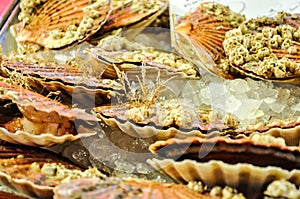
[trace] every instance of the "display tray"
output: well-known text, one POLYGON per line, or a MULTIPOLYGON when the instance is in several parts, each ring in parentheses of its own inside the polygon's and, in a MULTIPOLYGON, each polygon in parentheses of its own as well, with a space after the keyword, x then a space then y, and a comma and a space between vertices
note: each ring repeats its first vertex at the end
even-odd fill
MULTIPOLYGON (((188 183, 192 179, 183 175, 192 176, 193 173, 200 176, 194 179, 201 181, 201 167, 196 163, 189 163, 192 156, 199 156, 199 165, 205 165, 203 157, 215 146, 216 155, 209 156, 212 160, 232 158, 234 163, 229 166, 211 161, 207 166, 218 174, 230 173, 241 165, 246 158, 237 159, 234 153, 241 153, 241 147, 234 143, 225 149, 213 139, 219 137, 230 140, 243 138, 251 140, 251 150, 258 151, 258 155, 267 156, 262 148, 268 148, 268 153, 295 155, 295 164, 300 164, 298 155, 300 140, 300 81, 279 81, 254 77, 239 73, 240 77, 222 78, 215 71, 207 71, 206 61, 197 51, 198 46, 186 37, 175 35, 176 22, 187 13, 193 11, 197 5, 204 1, 187 0, 183 1, 169 0, 170 29, 148 28, 131 32, 126 30, 123 36, 131 41, 138 42, 159 50, 158 55, 171 52, 183 58, 196 68, 197 75, 193 78, 185 76, 173 76, 171 72, 160 66, 159 72, 148 68, 140 71, 131 66, 138 63, 150 65, 154 63, 146 59, 138 60, 124 60, 117 56, 127 51, 119 51, 111 53, 112 49, 100 51, 102 56, 93 54, 98 51, 89 51, 90 58, 81 49, 95 47, 92 37, 78 45, 70 46, 65 49, 47 50, 45 54, 37 54, 43 58, 63 60, 76 57, 84 68, 92 67, 89 62, 98 63, 100 68, 110 66, 110 70, 106 74, 118 79, 111 90, 103 83, 96 84, 93 78, 88 79, 78 71, 72 71, 68 77, 63 75, 68 68, 60 67, 53 68, 49 67, 40 71, 35 64, 19 64, 17 70, 10 69, 16 66, 8 62, 2 65, 8 69, 1 75, 20 74, 21 81, 30 82, 32 89, 40 89, 48 86, 50 91, 48 98, 60 93, 72 99, 64 102, 62 97, 58 101, 66 104, 79 113, 83 105, 98 123, 92 127, 97 133, 89 137, 84 137, 53 146, 39 146, 69 160, 82 168, 93 166, 110 176, 141 178, 156 181, 188 183), (76 90, 94 95, 96 90, 101 94, 110 94, 105 104, 95 105, 93 101, 86 101, 85 95, 75 100, 76 90), (196 135, 204 140, 211 139, 209 143, 198 146, 196 142, 188 140, 179 147, 174 145, 179 139, 189 138, 196 135), (173 154, 179 157, 165 160, 160 154, 173 154), (131 71, 122 77, 116 68, 121 65, 120 69, 131 71), (149 148, 153 143, 159 149, 153 153, 149 148), (51 78, 47 77, 50 73, 45 70, 52 71, 51 78), (187 164, 180 167, 182 161, 187 164), (186 43, 179 39, 185 39, 186 43)), ((236 12, 251 18, 265 15, 271 17, 281 10, 294 13, 300 13, 300 1, 287 0, 284 4, 281 0, 259 1, 221 1, 215 1, 227 5, 236 12)), ((9 11, 0 31, 0 42, 4 56, 19 49, 10 29, 11 25, 18 23, 19 3, 15 2, 9 11)), ((240 175, 246 178, 245 182, 233 181, 230 185, 237 189, 241 185, 256 184, 248 181, 263 175, 254 173, 254 178, 247 178, 253 166, 252 162, 241 169, 240 175)), ((291 166, 292 176, 288 171, 284 171, 285 177, 299 187, 299 171, 291 166)), ((261 183, 259 190, 265 190, 268 183, 278 178, 271 172, 267 182, 261 183)), ((216 185, 226 185, 226 180, 211 178, 210 188, 216 185)), ((121 46, 131 46, 121 40, 113 40, 108 46, 115 42, 121 46)), ((250 187, 246 192, 250 199, 252 191, 250 187)), ((275 171, 283 164, 279 162, 276 166, 275 171)), ((74 122, 75 128, 82 124, 74 122)), ((252 153, 246 150, 242 155, 252 153)), ((253 163, 257 162, 253 154, 253 163)), ((202 53, 204 48, 199 47, 202 53)), ((209 41, 210 35, 206 35, 209 41)), ((14 96, 10 94, 12 101, 14 96)), ((5 134, 11 134, 5 130, 5 134)), ((263 170, 267 166, 261 166, 263 170)))

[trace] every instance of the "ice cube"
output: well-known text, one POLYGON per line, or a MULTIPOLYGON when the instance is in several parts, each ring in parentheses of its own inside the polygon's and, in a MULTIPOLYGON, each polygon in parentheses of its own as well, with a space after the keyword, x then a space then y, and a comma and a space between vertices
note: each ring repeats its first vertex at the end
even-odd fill
POLYGON ((300 101, 299 103, 292 106, 291 107, 292 110, 296 112, 298 112, 296 111, 300 112, 300 101))
POLYGON ((233 95, 229 95, 226 99, 226 112, 233 113, 236 111, 241 107, 242 101, 238 99, 234 96, 233 95))
POLYGON ((227 85, 229 89, 232 93, 244 93, 249 91, 250 89, 250 88, 247 81, 243 79, 237 79, 233 80, 229 80, 227 83, 227 85))
POLYGON ((275 103, 270 104, 270 109, 276 113, 281 113, 284 109, 286 105, 282 103, 277 102, 273 102, 275 103))
POLYGON ((241 120, 242 120, 249 117, 251 114, 252 113, 258 110, 261 105, 263 101, 261 100, 248 99, 247 101, 243 101, 241 105, 242 108, 237 109, 234 114, 241 120))

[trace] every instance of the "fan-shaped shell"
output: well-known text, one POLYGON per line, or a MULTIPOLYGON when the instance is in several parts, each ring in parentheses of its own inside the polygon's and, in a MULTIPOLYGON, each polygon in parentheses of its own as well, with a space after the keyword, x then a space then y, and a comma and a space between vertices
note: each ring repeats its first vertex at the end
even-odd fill
POLYGON ((182 185, 167 183, 160 183, 151 181, 132 179, 108 178, 104 180, 97 179, 93 179, 84 179, 76 180, 66 184, 62 184, 58 186, 54 189, 55 198, 60 199, 68 199, 76 197, 96 199, 97 198, 101 199, 108 198, 114 198, 118 197, 130 199, 136 198, 134 199, 142 198, 146 199, 150 198, 167 199, 171 198, 174 199, 185 199, 202 198, 204 199, 213 198, 207 195, 203 195, 191 190, 186 186, 182 185))
POLYGON ((1 81, 0 84, 2 95, 0 95, 0 99, 9 99, 8 103, 15 104, 19 108, 14 110, 17 112, 12 114, 10 120, 1 123, 1 128, 0 132, 2 135, 2 139, 5 139, 10 142, 39 146, 48 146, 59 143, 60 144, 68 140, 74 140, 84 136, 89 136, 94 134, 97 132, 93 129, 97 124, 97 119, 93 116, 80 109, 76 110, 72 109, 53 100, 44 97, 31 91, 1 81))
MULTIPOLYGON (((93 34, 100 29, 107 19, 110 11, 110 0, 98 0, 94 1, 86 0, 73 1, 67 0, 59 1, 53 0, 49 0, 32 9, 33 10, 29 17, 23 19, 20 23, 13 26, 15 37, 18 43, 33 43, 38 44, 46 48, 60 48, 78 41, 82 41, 93 34)), ((26 1, 24 1, 21 7, 21 12, 26 13, 26 1)))
POLYGON ((198 6, 192 13, 178 20, 173 16, 171 17, 171 21, 175 30, 171 32, 172 36, 172 42, 177 51, 193 63, 199 67, 207 69, 210 72, 226 78, 233 78, 216 67, 221 58, 225 56, 222 44, 225 38, 226 32, 236 27, 245 20, 245 16, 234 12, 227 6, 214 2, 201 2, 198 6))
MULTIPOLYGON (((126 27, 132 29, 137 29, 138 33, 143 28, 149 25, 160 15, 167 9, 168 5, 168 1, 164 0, 153 0, 145 2, 136 0, 125 0, 127 1, 119 0, 112 0, 112 11, 108 18, 107 23, 103 27, 97 34, 101 36, 104 34, 114 30, 120 28, 126 27)), ((136 34, 131 31, 132 36, 136 34)))
POLYGON ((23 79, 26 85, 37 92, 47 95, 53 92, 61 92, 57 95, 64 103, 72 105, 76 103, 84 106, 88 104, 92 106, 97 106, 109 102, 111 98, 121 94, 122 93, 120 84, 114 80, 104 79, 98 79, 95 77, 89 77, 82 71, 74 67, 58 65, 51 65, 43 66, 34 64, 19 62, 2 61, 1 70, 2 75, 7 77, 16 76, 17 83, 23 79))
POLYGON ((292 146, 299 146, 300 140, 300 133, 299 128, 300 130, 300 125, 299 118, 298 120, 291 122, 287 122, 289 123, 284 122, 276 124, 271 124, 258 128, 252 129, 246 130, 248 131, 237 132, 237 134, 251 135, 251 134, 255 133, 259 133, 263 135, 266 134, 266 135, 270 135, 276 137, 280 137, 284 139, 287 145, 292 146))
POLYGON ((227 124, 223 121, 217 119, 213 122, 208 119, 203 122, 200 118, 210 118, 210 111, 201 113, 195 112, 191 113, 182 106, 178 104, 171 103, 171 101, 166 101, 161 104, 153 105, 148 108, 143 105, 126 104, 120 105, 111 105, 95 107, 94 110, 97 114, 96 115, 110 127, 121 129, 123 132, 135 137, 147 138, 151 137, 157 140, 164 140, 173 137, 182 138, 194 136, 205 137, 209 133, 214 131, 217 129, 221 130, 235 128, 227 124), (167 107, 175 106, 173 108, 167 108, 162 104, 167 104, 167 107), (149 114, 143 115, 144 112, 149 114))
POLYGON ((256 19, 252 19, 242 24, 237 28, 227 32, 223 45, 226 54, 226 58, 221 65, 221 67, 226 68, 225 66, 228 65, 242 74, 248 76, 259 79, 284 82, 299 83, 300 81, 300 66, 299 68, 300 53, 299 32, 297 26, 293 25, 289 25, 292 19, 291 14, 282 15, 280 12, 277 17, 271 18, 263 17, 256 19), (290 22, 285 22, 290 18, 290 22))
MULTIPOLYGON (((65 159, 52 152, 45 150, 31 147, 9 144, 5 142, 1 141, 0 146, 1 151, 0 154, 0 179, 1 183, 6 185, 17 190, 17 191, 22 192, 32 197, 45 198, 51 198, 53 195, 53 188, 67 178, 73 178, 80 173, 83 173, 83 169, 79 167, 74 165, 65 159), (57 171, 57 173, 51 173, 51 169, 65 169, 65 172, 69 174, 68 176, 64 175, 58 176, 60 172, 62 175, 64 171, 57 171), (49 164, 48 168, 47 173, 42 168, 49 164), (74 176, 71 175, 74 173, 74 176)), ((105 177, 100 172, 95 170, 94 173, 96 177, 105 177)))
MULTIPOLYGON (((147 77, 155 79, 157 76, 159 70, 161 77, 168 77, 174 75, 178 75, 185 78, 194 79, 199 78, 199 73, 193 64, 187 61, 183 58, 173 53, 169 52, 164 52, 160 50, 148 47, 141 47, 140 49, 130 50, 123 49, 119 50, 110 51, 97 47, 99 48, 92 48, 87 51, 89 54, 90 59, 94 62, 93 67, 95 67, 97 71, 101 71, 103 77, 111 78, 115 79, 119 77, 118 76, 115 67, 116 67, 121 71, 123 71, 129 75, 132 73, 141 76, 141 72, 142 68, 146 71, 147 77)), ((111 41, 113 42, 117 42, 117 38, 111 41)), ((128 45, 133 45, 127 40, 128 45)))
POLYGON ((233 140, 222 137, 218 137, 214 138, 191 138, 183 140, 173 138, 165 141, 158 141, 151 145, 149 150, 161 157, 174 159, 177 160, 191 159, 200 162, 206 162, 210 160, 219 160, 229 164, 246 163, 261 167, 270 166, 276 166, 287 170, 298 169, 300 168, 300 151, 298 147, 289 147, 276 143, 268 143, 255 142, 247 138, 233 140))
POLYGON ((209 187, 218 186, 223 186, 227 185, 235 188, 244 194, 249 199, 262 197, 262 194, 267 185, 274 180, 281 179, 286 179, 292 181, 298 186, 300 182, 300 170, 294 170, 290 171, 282 169, 278 167, 269 166, 263 167, 254 166, 250 164, 243 163, 233 164, 228 164, 221 161, 213 160, 201 163, 193 160, 185 160, 177 162, 171 159, 166 159, 160 160, 156 159, 152 159, 147 162, 156 169, 168 175, 176 181, 183 183, 187 183, 191 181, 201 181, 209 187))

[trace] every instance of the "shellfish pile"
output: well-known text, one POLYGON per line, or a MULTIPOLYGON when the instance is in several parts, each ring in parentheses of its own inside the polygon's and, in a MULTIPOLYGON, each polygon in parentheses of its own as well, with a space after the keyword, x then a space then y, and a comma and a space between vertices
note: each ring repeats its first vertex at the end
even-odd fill
POLYGON ((300 198, 300 89, 299 84, 300 56, 300 14, 281 11, 273 16, 264 16, 248 19, 246 15, 232 10, 230 6, 211 1, 199 3, 192 12, 179 16, 169 12, 169 0, 138 1, 134 0, 62 0, 21 0, 19 5, 18 22, 11 25, 7 33, 14 37, 17 47, 16 51, 0 54, 0 184, 15 190, 13 197, 54 198, 230 198, 300 198), (172 30, 165 33, 161 28, 170 26, 172 30))

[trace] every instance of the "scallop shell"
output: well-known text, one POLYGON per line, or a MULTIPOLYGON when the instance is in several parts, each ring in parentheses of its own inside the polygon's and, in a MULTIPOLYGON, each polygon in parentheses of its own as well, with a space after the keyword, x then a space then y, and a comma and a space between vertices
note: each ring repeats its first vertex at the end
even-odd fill
POLYGON ((160 183, 151 181, 131 179, 129 178, 125 179, 117 178, 107 178, 103 180, 93 178, 89 179, 82 179, 73 181, 69 183, 65 183, 55 187, 54 191, 56 199, 68 199, 76 197, 96 199, 97 198, 101 199, 108 198, 128 198, 126 199, 141 198, 147 199, 154 198, 165 199, 169 198, 176 199, 186 199, 201 198, 206 199, 213 198, 207 195, 203 195, 191 190, 186 186, 182 185, 167 183, 160 183))
POLYGON ((225 35, 227 31, 232 29, 245 20, 245 16, 234 12, 227 6, 214 2, 201 2, 195 10, 195 11, 185 17, 180 18, 177 20, 175 15, 171 15, 171 22, 174 29, 171 33, 171 39, 174 46, 178 52, 197 66, 205 69, 212 74, 216 74, 222 77, 232 78, 232 76, 219 69, 217 66, 221 58, 225 57, 223 46, 222 44, 225 38, 225 35), (236 17, 230 17, 234 15, 236 17))
MULTIPOLYGON (((35 9, 32 12, 29 17, 12 27, 17 42, 22 43, 33 43, 38 44, 46 48, 60 48, 73 43, 82 41, 93 34, 100 29, 107 19, 111 9, 109 0, 99 0, 95 1, 85 0, 74 1, 66 0, 61 1, 49 0, 48 1, 40 5, 35 9)), ((25 0, 21 6, 21 12, 27 12, 26 7, 26 2, 25 0)))
POLYGON ((247 131, 242 132, 238 132, 238 134, 241 134, 250 135, 257 132, 257 133, 270 135, 275 137, 279 137, 283 138, 288 146, 299 146, 300 140, 300 123, 299 119, 296 121, 284 124, 278 125, 270 125, 259 128, 254 129, 247 131))
POLYGON ((97 125, 97 118, 81 110, 74 110, 53 100, 51 100, 31 91, 0 81, 0 86, 4 94, 0 95, 0 98, 9 99, 11 104, 16 104, 18 108, 17 112, 19 116, 12 115, 13 119, 1 124, 0 131, 2 139, 15 143, 38 146, 49 146, 62 143, 69 140, 74 140, 83 137, 94 135, 97 131, 92 129, 97 125), (28 132, 25 132, 23 128, 27 128, 28 132))
POLYGON ((250 164, 243 163, 233 164, 228 164, 221 161, 213 160, 204 163, 200 163, 193 160, 185 160, 178 162, 171 159, 166 159, 160 160, 156 159, 152 159, 147 161, 151 166, 169 176, 178 182, 185 183, 192 181, 201 181, 209 187, 218 186, 225 186, 227 185, 232 187, 243 193, 248 199, 260 198, 267 185, 271 182, 278 179, 286 179, 291 181, 300 186, 300 170, 294 170, 290 171, 271 166, 263 167, 254 166, 250 164))
POLYGON ((16 194, 4 191, 0 191, 0 198, 5 199, 7 198, 12 199, 26 199, 28 198, 24 196, 16 195, 16 194))
POLYGON ((39 135, 34 135, 30 133, 25 131, 19 130, 13 133, 7 130, 6 128, 0 127, 0 131, 1 139, 7 141, 11 143, 20 144, 24 144, 30 146, 44 147, 47 146, 47 147, 51 146, 65 143, 67 141, 73 141, 84 137, 88 137, 92 135, 94 134, 82 134, 74 135, 70 134, 62 135, 57 136, 52 134, 48 133, 47 132, 39 135))
MULTIPOLYGON (((162 121, 158 121, 157 115, 153 115, 148 118, 145 118, 141 121, 136 121, 133 119, 128 119, 127 115, 129 110, 135 110, 132 108, 143 107, 138 105, 122 104, 124 105, 111 105, 95 107, 94 110, 96 112, 96 116, 99 118, 109 126, 115 128, 119 128, 123 132, 134 137, 148 138, 152 138, 155 140, 165 140, 172 137, 181 138, 191 137, 192 136, 205 137, 212 132, 218 130, 230 129, 231 127, 226 125, 223 121, 218 121, 206 123, 202 123, 198 117, 194 117, 198 119, 198 120, 189 121, 192 123, 184 126, 180 126, 174 121, 169 124, 166 123, 162 124, 162 121)), ((168 111, 170 110, 165 110, 158 105, 156 109, 153 104, 152 108, 154 113, 158 111, 168 111)), ((204 113, 203 114, 204 117, 210 114, 204 113)), ((201 115, 199 112, 199 118, 201 115)))
POLYGON ((136 0, 112 0, 112 11, 108 18, 107 22, 99 32, 97 35, 103 36, 104 34, 112 31, 119 28, 133 29, 130 34, 135 35, 139 32, 145 27, 150 25, 153 21, 167 9, 168 5, 168 1, 164 0, 153 0, 145 2, 136 0), (134 33, 134 31, 138 31, 134 33))
POLYGON ((30 172, 29 168, 32 163, 36 163, 42 165, 46 163, 50 163, 63 164, 67 168, 76 170, 80 170, 82 169, 72 164, 67 160, 63 158, 58 156, 54 153, 43 149, 11 144, 1 141, 0 146, 1 151, 0 154, 0 183, 16 190, 32 197, 45 198, 50 198, 53 194, 53 185, 42 184, 43 180, 37 171, 30 172))
POLYGON ((57 65, 53 66, 48 65, 46 66, 42 66, 34 64, 18 62, 2 61, 1 68, 2 75, 7 77, 16 76, 20 77, 15 81, 19 81, 23 78, 27 85, 32 89, 46 96, 54 92, 59 91, 58 97, 65 103, 71 105, 75 103, 85 106, 92 102, 94 106, 98 106, 104 103, 108 103, 112 97, 122 94, 121 85, 114 80, 104 79, 98 79, 95 77, 86 77, 87 75, 82 71, 74 67, 57 65))
POLYGON ((242 75, 251 77, 257 79, 291 83, 300 83, 300 69, 296 66, 300 61, 300 44, 297 30, 299 26, 300 19, 294 19, 294 16, 291 14, 279 12, 277 16, 273 18, 265 17, 260 17, 256 19, 251 19, 245 22, 235 29, 227 32, 223 45, 226 55, 226 63, 233 69, 237 71, 242 75))
MULTIPOLYGON (((96 64, 93 64, 97 71, 103 71, 102 76, 108 78, 117 79, 118 75, 115 68, 116 66, 120 71, 124 71, 128 75, 134 76, 134 74, 141 76, 142 69, 144 69, 147 75, 147 78, 151 78, 156 79, 159 70, 161 77, 168 77, 172 76, 177 75, 184 78, 193 79, 197 79, 200 77, 198 72, 195 66, 176 54, 148 47, 142 47, 141 49, 131 50, 131 51, 123 49, 115 51, 110 51, 100 48, 94 48, 88 49, 89 57, 96 64)), ((134 42, 127 41, 129 45, 134 42)), ((112 42, 118 42, 113 40, 112 42)))
POLYGON ((166 129, 163 127, 158 127, 154 125, 151 124, 147 125, 140 125, 136 124, 131 121, 123 121, 119 120, 116 118, 107 118, 100 114, 96 115, 109 126, 116 129, 120 129, 123 132, 133 137, 146 138, 152 138, 155 140, 165 140, 173 137, 180 138, 184 138, 188 137, 193 136, 205 137, 206 135, 200 131, 198 130, 183 131, 174 127, 170 127, 166 129))
POLYGON ((182 140, 173 138, 165 141, 157 141, 149 147, 150 151, 161 157, 174 159, 177 160, 191 159, 200 162, 206 162, 210 160, 219 160, 229 164, 246 163, 261 167, 268 166, 276 166, 287 170, 300 169, 300 151, 298 147, 289 147, 274 143, 269 144, 265 143, 255 142, 247 138, 237 139, 233 140, 222 137, 217 137, 213 138, 190 138, 182 140))

